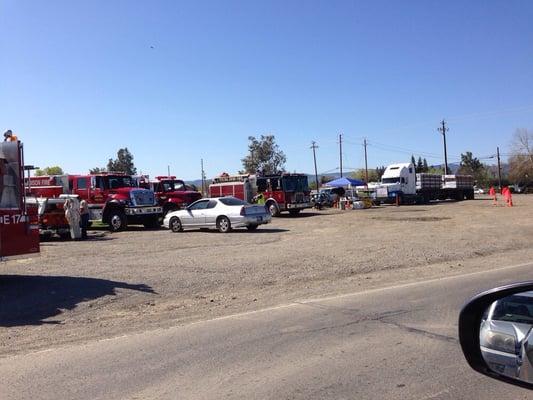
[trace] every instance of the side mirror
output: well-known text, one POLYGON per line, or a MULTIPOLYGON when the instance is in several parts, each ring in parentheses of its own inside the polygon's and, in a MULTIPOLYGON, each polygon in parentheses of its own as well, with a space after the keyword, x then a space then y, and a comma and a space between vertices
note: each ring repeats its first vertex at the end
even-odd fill
POLYGON ((467 361, 473 369, 485 375, 495 379, 526 388, 533 389, 533 281, 503 286, 481 293, 470 300, 461 310, 459 318, 459 337, 462 350, 467 361))

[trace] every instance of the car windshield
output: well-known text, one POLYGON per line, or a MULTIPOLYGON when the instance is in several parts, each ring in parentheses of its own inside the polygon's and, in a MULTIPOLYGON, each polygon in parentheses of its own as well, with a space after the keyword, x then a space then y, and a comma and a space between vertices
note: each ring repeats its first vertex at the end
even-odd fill
POLYGON ((308 180, 307 176, 286 176, 282 178, 282 183, 284 191, 291 191, 300 192, 309 191, 308 180))
POLYGON ((107 176, 103 178, 105 189, 114 189, 126 187, 136 187, 136 185, 132 178, 128 176, 107 176))
POLYGON ((223 197, 225 198, 220 198, 219 201, 225 205, 230 206, 239 206, 247 205, 251 204, 247 202, 237 198, 231 197, 223 197))
POLYGON ((394 177, 390 178, 382 178, 382 183, 387 184, 395 183, 399 183, 400 181, 400 177, 394 177))
POLYGON ((164 192, 175 191, 185 191, 186 189, 185 183, 181 180, 167 180, 162 182, 163 190, 164 192))

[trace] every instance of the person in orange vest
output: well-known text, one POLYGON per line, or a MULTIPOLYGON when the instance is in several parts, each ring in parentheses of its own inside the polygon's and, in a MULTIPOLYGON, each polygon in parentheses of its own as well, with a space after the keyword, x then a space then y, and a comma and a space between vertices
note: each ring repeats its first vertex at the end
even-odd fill
POLYGON ((497 205, 497 195, 496 191, 492 185, 489 190, 489 194, 493 199, 493 205, 497 205))
POLYGON ((512 200, 512 196, 510 188, 506 186, 503 190, 503 195, 505 198, 507 206, 512 207, 513 205, 512 200))

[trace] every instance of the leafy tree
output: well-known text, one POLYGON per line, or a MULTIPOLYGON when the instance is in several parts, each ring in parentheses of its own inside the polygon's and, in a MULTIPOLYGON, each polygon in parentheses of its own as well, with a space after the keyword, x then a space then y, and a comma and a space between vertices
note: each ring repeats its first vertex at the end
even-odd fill
POLYGON ((320 179, 320 185, 323 185, 333 180, 334 178, 329 176, 323 175, 321 175, 319 181, 320 179))
POLYGON ((526 129, 518 129, 515 133, 513 140, 511 155, 508 162, 509 164, 509 177, 512 181, 522 185, 531 185, 533 182, 533 132, 526 129))
POLYGON ((126 148, 122 148, 118 150, 117 154, 117 158, 115 160, 109 159, 107 166, 107 170, 111 172, 122 172, 129 175, 135 175, 137 172, 133 162, 133 155, 129 151, 127 147, 126 148))
POLYGON ((480 160, 473 156, 472 152, 467 151, 467 152, 461 155, 461 160, 459 169, 457 174, 465 174, 472 175, 477 184, 484 186, 488 184, 492 177, 492 175, 490 171, 480 160))
POLYGON ((384 166, 380 166, 382 167, 376 167, 375 172, 376 170, 376 180, 379 181, 380 181, 383 174, 384 174, 386 167, 384 166))
POLYGON ((421 157, 419 155, 415 170, 418 173, 424 172, 423 169, 423 162, 421 157))
MULTIPOLYGON (((381 179, 378 176, 378 169, 369 169, 368 172, 368 181, 371 182, 375 182, 381 179)), ((365 169, 359 169, 351 173, 351 177, 355 179, 365 181, 365 169)))
POLYGON ((37 169, 35 172, 35 176, 55 175, 63 175, 64 173, 61 167, 59 166, 50 166, 42 169, 37 169))
POLYGON ((248 138, 249 142, 248 147, 248 155, 241 160, 243 165, 244 173, 255 173, 260 170, 264 175, 273 174, 284 171, 284 167, 286 160, 286 156, 276 143, 274 135, 261 135, 259 139, 252 136, 248 138))
POLYGON ((106 168, 102 167, 96 167, 89 170, 90 175, 91 174, 99 174, 103 173, 107 171, 106 168))
POLYGON ((431 174, 438 174, 443 175, 444 173, 444 168, 439 166, 429 166, 427 172, 431 174))

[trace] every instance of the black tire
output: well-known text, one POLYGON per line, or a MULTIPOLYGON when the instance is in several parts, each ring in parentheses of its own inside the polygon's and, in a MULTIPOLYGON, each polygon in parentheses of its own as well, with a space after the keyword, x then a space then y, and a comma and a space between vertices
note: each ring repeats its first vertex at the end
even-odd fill
POLYGON ((267 204, 267 209, 270 213, 272 217, 276 217, 280 215, 280 212, 278 206, 273 202, 271 202, 267 204))
POLYGON ((248 225, 247 227, 248 231, 255 231, 258 227, 258 225, 256 224, 252 224, 254 225, 248 225))
POLYGON ((289 214, 292 218, 293 217, 297 216, 300 212, 302 210, 298 209, 294 209, 296 210, 289 210, 289 214))
POLYGON ((109 228, 112 232, 116 232, 124 230, 127 226, 127 222, 125 213, 122 211, 118 210, 116 211, 111 211, 109 215, 109 223, 108 221, 109 228))
POLYGON ((183 230, 183 228, 181 222, 178 217, 172 217, 169 222, 169 227, 171 231, 175 233, 182 232, 183 230))
POLYGON ((227 233, 231 231, 232 230, 231 225, 230 219, 224 216, 222 216, 218 218, 217 223, 217 229, 222 233, 227 233))

